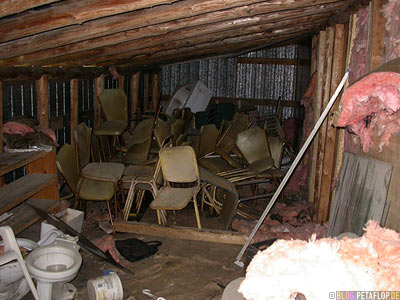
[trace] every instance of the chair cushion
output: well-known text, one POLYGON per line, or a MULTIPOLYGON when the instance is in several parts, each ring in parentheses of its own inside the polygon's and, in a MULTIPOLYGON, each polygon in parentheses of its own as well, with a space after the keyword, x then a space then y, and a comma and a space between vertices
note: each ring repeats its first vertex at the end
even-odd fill
POLYGON ((160 189, 158 194, 155 199, 151 202, 150 207, 154 209, 177 210, 182 209, 187 206, 187 205, 194 195, 199 191, 199 186, 189 188, 178 188, 164 187, 160 189))
POLYGON ((103 162, 98 163, 90 163, 85 166, 82 170, 82 176, 88 179, 105 181, 116 182, 121 178, 124 171, 125 166, 119 163, 103 162))
POLYGON ((123 120, 111 120, 105 122, 94 129, 94 134, 97 136, 105 135, 114 136, 118 136, 122 134, 128 126, 128 122, 123 120))
POLYGON ((106 201, 110 200, 113 196, 113 183, 111 182, 99 181, 86 179, 82 179, 83 183, 79 194, 79 197, 84 200, 102 201, 106 201))

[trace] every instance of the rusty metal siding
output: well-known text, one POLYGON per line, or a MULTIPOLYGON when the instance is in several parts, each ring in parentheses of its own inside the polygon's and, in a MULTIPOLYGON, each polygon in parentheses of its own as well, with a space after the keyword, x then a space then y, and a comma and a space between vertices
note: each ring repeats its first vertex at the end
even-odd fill
POLYGON ((93 106, 94 102, 94 80, 79 80, 78 87, 78 122, 85 122, 89 127, 93 127, 94 123, 94 110, 93 106))
POLYGON ((58 119, 58 117, 63 118, 64 122, 63 121, 64 126, 61 128, 56 128, 55 132, 58 144, 61 146, 66 143, 71 143, 70 124, 71 109, 71 104, 70 81, 64 81, 60 82, 58 81, 49 81, 49 119, 52 120, 58 119))

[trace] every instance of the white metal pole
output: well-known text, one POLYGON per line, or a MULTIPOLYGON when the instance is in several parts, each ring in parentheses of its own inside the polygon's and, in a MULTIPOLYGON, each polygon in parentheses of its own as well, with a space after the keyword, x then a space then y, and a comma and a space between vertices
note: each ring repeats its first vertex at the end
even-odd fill
POLYGON ((262 215, 255 226, 241 250, 236 258, 235 264, 241 267, 245 265, 240 261, 245 251, 267 215, 277 199, 297 165, 313 139, 330 110, 338 96, 344 85, 348 77, 349 73, 348 70, 344 75, 335 92, 332 96, 325 109, 308 137, 285 176, 276 191, 271 200, 265 209, 262 215))

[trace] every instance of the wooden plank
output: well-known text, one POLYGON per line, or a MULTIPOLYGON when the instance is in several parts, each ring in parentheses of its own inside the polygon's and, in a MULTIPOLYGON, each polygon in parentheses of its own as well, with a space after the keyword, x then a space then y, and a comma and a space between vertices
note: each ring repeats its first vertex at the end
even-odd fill
POLYGON ((149 81, 149 73, 144 73, 143 76, 143 112, 145 112, 149 111, 149 96, 150 92, 149 90, 150 86, 149 81))
POLYGON ((326 5, 316 13, 314 7, 309 7, 290 10, 279 12, 272 12, 264 5, 257 4, 249 6, 248 8, 243 7, 232 9, 231 13, 225 9, 224 14, 218 12, 181 19, 179 22, 172 21, 163 23, 161 27, 159 24, 146 26, 145 29, 141 28, 133 29, 126 32, 113 34, 63 46, 55 46, 55 48, 9 58, 0 62, 0 66, 8 66, 25 64, 38 65, 52 65, 68 61, 79 60, 83 57, 92 57, 109 55, 162 45, 167 42, 182 40, 191 40, 195 37, 207 36, 215 39, 214 34, 217 32, 226 32, 226 36, 233 35, 232 30, 244 34, 242 31, 254 25, 263 26, 265 30, 271 30, 271 26, 285 26, 299 22, 301 17, 310 18, 310 17, 317 18, 330 15, 333 11, 340 8, 343 3, 332 3, 326 5), (241 16, 245 16, 232 21, 232 15, 241 16), (258 16, 252 17, 248 16, 249 11, 258 16), (213 26, 204 26, 209 23, 213 23, 213 26))
MULTIPOLYGON (((319 36, 319 40, 317 58, 317 79, 316 94, 313 105, 314 111, 314 123, 316 123, 318 119, 322 112, 321 103, 322 105, 322 93, 324 68, 324 64, 326 53, 326 31, 320 31, 319 36)), ((316 135, 312 144, 312 150, 311 165, 309 173, 308 182, 308 198, 309 202, 315 202, 315 183, 316 167, 318 152, 318 135, 316 135)), ((314 212, 316 212, 316 208, 314 204, 314 212)))
MULTIPOLYGON (((170 4, 179 0, 154 0, 150 1, 146 0, 117 0, 96 1, 86 0, 69 0, 53 5, 46 9, 31 12, 18 16, 18 18, 11 18, 0 21, 0 27, 5 31, 0 40, 0 42, 16 39, 29 35, 33 35, 42 32, 76 24, 80 25, 91 20, 151 7, 163 4, 170 4), (25 25, 30 23, 30 27, 25 25)), ((47 0, 41 2, 55 2, 47 0)), ((32 1, 23 1, 26 3, 32 1)), ((2 6, 0 6, 1 11, 2 6)))
POLYGON ((283 65, 292 65, 296 66, 299 62, 300 65, 310 64, 312 62, 309 60, 287 59, 271 58, 244 58, 240 57, 242 58, 238 58, 238 63, 241 64, 262 64, 283 65))
POLYGON ((60 0, 28 0, 30 1, 22 0, 4 0, 0 1, 0 18, 3 17, 23 12, 24 11, 40 6, 59 1, 60 0))
POLYGON ((44 75, 40 77, 40 79, 36 81, 37 104, 37 118, 39 122, 39 126, 43 128, 48 128, 49 126, 49 104, 48 77, 44 75))
POLYGON ((159 73, 153 73, 152 76, 152 109, 155 113, 156 112, 158 108, 160 92, 159 83, 159 73))
MULTIPOLYGON (((25 54, 91 39, 124 31, 161 23, 218 11, 221 14, 228 13, 226 9, 244 6, 245 15, 249 15, 250 10, 246 5, 252 4, 260 2, 264 9, 264 13, 269 12, 276 12, 290 9, 303 8, 311 5, 315 5, 315 0, 301 0, 295 1, 289 0, 268 2, 257 0, 258 1, 242 0, 221 1, 211 0, 189 0, 185 1, 179 1, 173 4, 155 7, 151 9, 127 13, 110 18, 102 18, 79 25, 75 25, 49 31, 38 34, 33 37, 29 36, 3 43, 0 52, 1 59, 25 54)), ((318 2, 318 6, 314 7, 316 12, 321 8, 320 5, 336 2, 336 0, 323 0, 318 2)), ((343 7, 347 7, 347 3, 343 3, 343 7)), ((228 16, 232 19, 232 14, 228 16)))
POLYGON ((0 176, 4 175, 12 171, 38 159, 46 155, 46 152, 38 151, 35 151, 31 152, 25 152, 19 153, 5 152, 0 155, 0 176))
POLYGON ((163 226, 138 222, 127 222, 116 220, 114 222, 114 227, 115 231, 122 232, 140 234, 186 240, 193 240, 217 243, 230 244, 237 244, 242 245, 247 241, 248 236, 241 233, 206 229, 201 229, 176 226, 163 226))
MULTIPOLYGON (((337 137, 338 129, 332 126, 328 126, 327 131, 325 145, 325 154, 323 163, 320 198, 318 216, 317 221, 321 223, 328 221, 329 217, 330 205, 332 200, 331 195, 332 180, 334 179, 334 164, 336 160, 337 137)), ((334 53, 332 71, 332 77, 330 91, 331 89, 331 96, 336 89, 344 73, 345 65, 346 41, 345 27, 342 23, 335 26, 335 36, 334 53)), ((331 112, 328 116, 328 124, 330 124, 339 105, 339 101, 337 101, 332 108, 331 112)))
POLYGON ((118 88, 120 89, 124 89, 125 76, 121 75, 119 75, 118 80, 118 88))
POLYGON ((39 220, 40 218, 33 209, 29 207, 26 203, 34 205, 42 209, 51 213, 55 213, 59 211, 60 202, 59 200, 41 199, 30 199, 7 212, 13 214, 11 217, 0 223, 0 226, 9 226, 14 230, 14 234, 18 234, 39 220))
MULTIPOLYGON (((212 97, 209 101, 216 103, 239 103, 239 100, 243 104, 255 105, 266 106, 276 106, 278 100, 270 99, 264 99, 242 98, 238 98, 218 97, 212 97)), ((281 100, 281 106, 284 107, 293 107, 295 108, 300 106, 300 103, 297 101, 285 100, 281 100)), ((162 98, 165 99, 165 97, 162 98)))
POLYGON ((367 66, 367 71, 371 71, 378 67, 382 62, 383 64, 384 51, 385 23, 386 21, 383 15, 382 9, 387 0, 374 0, 370 2, 370 7, 369 14, 370 20, 368 29, 369 29, 368 36, 369 34, 368 43, 367 66))
POLYGON ((137 72, 132 75, 131 80, 131 95, 132 99, 131 104, 131 121, 130 128, 134 128, 138 119, 136 116, 137 111, 138 113, 139 97, 139 90, 140 76, 140 72, 137 72))
MULTIPOLYGON (((29 174, 53 174, 57 176, 56 157, 56 152, 53 146, 53 151, 46 153, 46 155, 26 165, 26 172, 29 174)), ((59 195, 58 182, 54 182, 54 183, 32 195, 32 197, 36 198, 47 199, 52 199, 57 200, 59 199, 59 195)))
POLYGON ((20 203, 34 195, 43 189, 57 182, 57 176, 52 174, 28 174, 1 188, 0 189, 0 215, 14 207, 20 203))
MULTIPOLYGON (((0 157, 3 152, 3 137, 2 133, 3 121, 3 83, 4 82, 0 81, 0 157)), ((4 176, 0 176, 0 187, 2 187, 3 186, 5 182, 4 180, 4 176)), ((1 168, 1 162, 0 164, 0 170, 1 168)))
POLYGON ((104 76, 102 73, 102 75, 95 79, 95 85, 94 90, 95 88, 94 101, 94 127, 96 127, 100 125, 101 123, 101 107, 99 99, 100 94, 101 94, 104 89, 104 76))
MULTIPOLYGON (((323 91, 322 104, 322 109, 324 109, 329 101, 331 84, 332 68, 333 53, 334 37, 335 32, 333 27, 328 27, 326 31, 327 31, 327 43, 326 45, 327 51, 325 59, 324 75, 323 80, 324 80, 323 91)), ((318 211, 319 213, 320 201, 320 197, 322 177, 324 156, 325 156, 325 148, 327 125, 327 120, 325 119, 320 128, 319 133, 317 156, 316 172, 315 187, 315 202, 318 206, 318 211)))
POLYGON ((79 89, 78 91, 79 84, 79 80, 77 79, 72 79, 70 82, 71 104, 70 127, 71 145, 75 145, 74 133, 76 128, 78 124, 79 117, 78 116, 78 99, 79 89))

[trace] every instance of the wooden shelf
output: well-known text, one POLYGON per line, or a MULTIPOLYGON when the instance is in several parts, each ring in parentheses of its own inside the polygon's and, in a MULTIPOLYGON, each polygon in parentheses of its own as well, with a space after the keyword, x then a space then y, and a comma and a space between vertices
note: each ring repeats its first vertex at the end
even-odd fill
POLYGON ((29 207, 26 203, 32 204, 46 211, 54 213, 58 212, 59 208, 60 200, 36 199, 29 199, 21 204, 8 211, 8 213, 12 213, 13 215, 4 221, 0 223, 0 226, 4 226, 9 225, 13 230, 15 235, 21 232, 33 224, 40 219, 33 209, 29 207))
POLYGON ((23 152, 19 153, 5 152, 0 155, 0 176, 1 176, 10 172, 16 169, 26 165, 38 159, 47 155, 47 153, 42 151, 36 151, 32 152, 23 152))
POLYGON ((0 215, 6 212, 17 205, 34 195, 45 188, 57 182, 57 175, 51 174, 28 174, 10 183, 0 188, 0 215))

